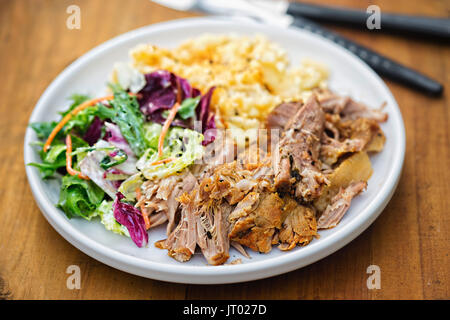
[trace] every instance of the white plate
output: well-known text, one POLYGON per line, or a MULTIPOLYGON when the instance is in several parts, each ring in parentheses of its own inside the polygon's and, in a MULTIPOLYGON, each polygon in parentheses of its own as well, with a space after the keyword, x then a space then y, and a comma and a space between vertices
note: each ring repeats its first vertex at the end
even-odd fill
MULTIPOLYGON (((327 64, 330 69, 330 87, 338 92, 347 94, 374 107, 380 106, 383 102, 387 102, 388 122, 382 125, 387 138, 385 149, 371 158, 374 170, 366 191, 353 201, 350 209, 336 228, 320 232, 320 237, 304 247, 299 247, 289 252, 282 252, 275 247, 269 254, 251 253, 252 259, 243 258, 243 264, 235 265, 208 266, 201 254, 197 254, 188 263, 180 263, 167 256, 167 252, 154 247, 153 242, 165 238, 165 230, 163 226, 149 232, 150 245, 146 248, 137 248, 130 239, 106 231, 98 221, 90 222, 76 218, 69 220, 54 204, 58 202, 59 186, 57 180, 43 181, 35 167, 25 166, 32 191, 38 205, 51 225, 69 242, 88 255, 112 267, 144 277, 173 282, 203 284, 231 283, 254 280, 276 275, 300 268, 323 258, 339 249, 355 238, 375 220, 389 201, 397 185, 402 168, 405 149, 404 125, 397 103, 383 81, 365 64, 357 57, 331 42, 306 31, 295 29, 285 29, 248 22, 206 18, 194 18, 174 21, 153 25, 135 30, 110 40, 88 52, 65 69, 48 87, 38 102, 30 118, 30 122, 57 119, 57 111, 67 106, 67 98, 73 93, 88 93, 94 96, 103 94, 114 62, 128 60, 128 50, 139 43, 151 43, 165 47, 173 47, 189 37, 194 37, 206 32, 213 33, 264 34, 287 50, 292 62, 297 64, 301 58, 308 57, 327 64)), ((38 153, 28 144, 37 140, 33 131, 27 128, 24 149, 25 163, 39 161, 38 153)), ((240 256, 232 248, 229 261, 240 256)))

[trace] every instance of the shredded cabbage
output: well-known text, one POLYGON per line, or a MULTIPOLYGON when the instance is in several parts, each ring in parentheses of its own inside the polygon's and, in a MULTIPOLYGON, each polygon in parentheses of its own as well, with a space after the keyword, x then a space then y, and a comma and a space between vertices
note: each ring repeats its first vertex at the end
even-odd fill
POLYGON ((136 188, 140 187, 144 181, 141 173, 138 173, 131 176, 127 179, 123 181, 118 190, 124 195, 127 200, 134 201, 136 197, 136 188))
MULTIPOLYGON (((174 174, 181 173, 185 168, 194 163, 194 161, 201 158, 204 152, 204 148, 202 145, 203 135, 193 130, 176 127, 170 129, 165 139, 163 151, 163 157, 160 159, 156 151, 151 148, 146 150, 143 156, 137 161, 137 167, 142 173, 145 178, 151 180, 164 178, 174 174), (154 166, 153 162, 168 158, 172 158, 172 161, 155 165, 154 166)), ((158 127, 146 127, 149 128, 156 128, 158 127)), ((150 133, 146 133, 148 136, 150 133)))
POLYGON ((144 138, 147 142, 148 146, 156 150, 158 147, 159 136, 160 136, 162 129, 162 125, 152 122, 148 122, 144 124, 144 138))

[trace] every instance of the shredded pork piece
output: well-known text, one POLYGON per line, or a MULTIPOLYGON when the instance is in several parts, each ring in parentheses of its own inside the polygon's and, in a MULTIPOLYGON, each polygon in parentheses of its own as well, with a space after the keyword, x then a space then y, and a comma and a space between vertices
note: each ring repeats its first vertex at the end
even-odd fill
POLYGON ((167 217, 167 216, 164 212, 160 212, 149 216, 150 222, 150 228, 152 228, 160 225, 164 223, 168 220, 167 217))
POLYGON ((278 190, 286 192, 293 192, 296 197, 308 201, 318 197, 323 187, 327 182, 324 176, 320 171, 319 161, 320 141, 324 128, 325 116, 314 95, 313 95, 286 125, 286 129, 279 145, 280 156, 275 171, 275 186, 278 190))
POLYGON ((364 103, 357 102, 348 97, 344 96, 340 96, 334 93, 329 90, 317 90, 316 93, 319 102, 324 111, 328 113, 337 114, 341 115, 342 119, 349 120, 355 120, 359 118, 365 118, 374 120, 378 122, 383 122, 387 121, 388 117, 387 113, 380 110, 383 108, 377 109, 372 109, 363 104, 364 103))
POLYGON ((219 131, 213 143, 211 143, 205 147, 205 151, 200 164, 194 164, 190 170, 199 181, 204 177, 210 176, 213 173, 214 169, 223 164, 229 163, 233 162, 236 158, 237 152, 237 147, 234 141, 225 135, 223 131, 219 131))
POLYGON ((196 214, 197 236, 197 243, 208 263, 212 265, 217 265, 225 263, 229 257, 229 249, 230 243, 228 237, 228 232, 229 228, 228 221, 228 216, 232 209, 232 208, 228 203, 223 201, 219 203, 216 201, 212 200, 200 206, 196 214))
POLYGON ((229 235, 230 239, 248 247, 255 251, 267 253, 272 249, 272 238, 277 228, 281 228, 283 200, 275 193, 270 193, 266 192, 260 193, 252 192, 238 204, 234 211, 230 215, 230 221, 232 228, 229 235))
POLYGON ((289 120, 293 118, 300 108, 301 108, 302 104, 301 102, 290 102, 288 103, 282 103, 275 107, 268 116, 266 122, 266 127, 269 129, 275 129, 284 130, 286 125, 289 121, 289 120))
POLYGON ((339 116, 335 116, 331 117, 327 114, 327 120, 332 119, 333 123, 327 121, 329 127, 333 126, 333 128, 339 132, 333 133, 333 137, 330 137, 325 130, 322 135, 320 157, 321 161, 327 164, 331 165, 337 162, 340 157, 348 153, 353 153, 365 150, 367 150, 371 143, 376 138, 380 139, 381 144, 384 144, 385 138, 377 121, 365 118, 359 118, 353 121, 349 120, 342 121, 339 116))
POLYGON ((245 248, 239 243, 234 241, 230 241, 231 246, 233 246, 240 254, 249 259, 251 259, 250 255, 246 252, 245 248))
POLYGON ((190 260, 195 251, 197 242, 196 221, 194 212, 196 211, 195 204, 186 193, 180 197, 180 202, 184 204, 182 208, 180 221, 178 225, 166 240, 161 240, 155 243, 155 246, 161 249, 168 249, 168 255, 172 257, 178 261, 183 262, 190 260))
MULTIPOLYGON (((152 214, 158 214, 162 212, 166 215, 168 223, 167 226, 167 236, 171 233, 175 227, 177 219, 179 215, 179 203, 176 199, 184 193, 193 190, 197 183, 196 179, 187 169, 181 174, 167 177, 158 181, 153 181, 149 180, 143 183, 142 188, 141 186, 143 196, 138 203, 139 207, 142 203, 144 204, 145 212, 150 218, 150 222, 156 218, 152 218, 152 214)), ((157 221, 163 221, 160 216, 157 221)))
POLYGON ((236 258, 238 259, 235 259, 226 265, 233 265, 242 264, 242 259, 240 258, 236 258))
POLYGON ((278 234, 278 241, 280 242, 279 249, 284 251, 293 249, 297 245, 306 245, 311 242, 314 237, 317 236, 317 224, 314 211, 311 208, 301 205, 291 198, 285 198, 285 205, 283 209, 285 216, 282 226, 278 234))
POLYGON ((341 188, 337 195, 333 197, 332 201, 327 207, 320 217, 318 221, 318 229, 326 229, 335 227, 340 221, 350 207, 351 201, 354 197, 364 190, 367 186, 367 182, 352 182, 349 186, 345 188, 341 188))

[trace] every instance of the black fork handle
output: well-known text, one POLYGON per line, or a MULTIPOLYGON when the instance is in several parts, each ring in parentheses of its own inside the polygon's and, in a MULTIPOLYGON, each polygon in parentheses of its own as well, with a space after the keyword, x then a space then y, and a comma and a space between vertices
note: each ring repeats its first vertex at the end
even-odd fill
MULTIPOLYGON (((420 16, 401 15, 381 12, 380 19, 380 24, 381 30, 406 32, 406 33, 450 39, 450 19, 446 18, 436 18, 420 16)), ((371 14, 365 11, 359 10, 336 7, 327 7, 318 5, 295 2, 289 3, 287 13, 296 17, 304 17, 315 20, 329 22, 345 23, 366 28, 366 22, 371 14)))
POLYGON ((443 90, 443 86, 438 82, 420 73, 390 59, 382 55, 355 42, 326 29, 308 19, 300 17, 295 17, 292 25, 296 27, 301 28, 322 36, 347 49, 356 55, 369 65, 372 69, 380 75, 397 82, 422 91, 428 94, 438 96, 442 94, 443 90))

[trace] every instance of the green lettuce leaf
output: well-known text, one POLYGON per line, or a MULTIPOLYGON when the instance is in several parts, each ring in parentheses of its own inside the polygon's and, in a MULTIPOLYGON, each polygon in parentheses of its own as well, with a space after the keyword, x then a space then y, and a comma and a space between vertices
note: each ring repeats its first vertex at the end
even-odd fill
MULTIPOLYGON (((113 110, 101 104, 94 105, 96 106, 89 107, 74 115, 57 135, 53 141, 48 152, 42 152, 43 143, 33 143, 40 147, 39 152, 42 162, 40 163, 29 163, 28 165, 36 167, 40 170, 42 177, 46 179, 54 175, 55 171, 61 168, 65 167, 66 162, 65 153, 66 148, 64 138, 69 132, 75 132, 82 136, 89 127, 96 116, 103 120, 108 119, 116 113, 113 110)), ((36 122, 29 125, 35 132, 38 138, 43 141, 48 137, 58 122, 54 121, 48 122, 36 122)), ((60 113, 63 118, 66 115, 76 107, 90 98, 86 95, 74 94, 69 98, 72 102, 66 111, 60 113)), ((72 140, 73 150, 82 147, 89 146, 84 140, 73 135, 72 140)), ((73 168, 77 167, 77 163, 86 155, 79 153, 74 160, 73 168)))
POLYGON ((187 119, 195 116, 195 111, 198 104, 201 98, 200 94, 199 96, 192 98, 186 98, 181 104, 179 109, 177 113, 181 118, 185 120, 187 119))
POLYGON ((135 96, 131 96, 117 85, 112 85, 110 86, 114 93, 114 99, 110 102, 116 114, 110 119, 116 124, 117 124, 124 138, 126 139, 135 155, 139 157, 143 154, 148 147, 146 140, 144 137, 144 131, 143 127, 144 123, 144 118, 139 109, 139 105, 135 96))
MULTIPOLYGON (((44 140, 42 139, 47 139, 47 138, 57 124, 57 122, 56 121, 52 121, 50 122, 39 122, 31 123, 30 126, 35 132, 38 138, 44 140)), ((61 138, 63 134, 59 133, 56 138, 61 138)))
MULTIPOLYGON (((112 109, 100 103, 98 104, 87 108, 74 115, 57 135, 54 140, 56 142, 61 140, 70 132, 74 130, 81 135, 84 134, 96 116, 97 116, 102 120, 110 119, 117 113, 112 109)), ((54 128, 59 123, 56 121, 52 121, 48 122, 36 122, 29 125, 35 131, 38 138, 42 140, 46 140, 54 128)), ((66 111, 60 112, 62 118, 76 107, 90 98, 85 95, 75 94, 71 96, 72 103, 66 111)))
MULTIPOLYGON (((66 145, 59 142, 54 141, 51 145, 49 150, 45 153, 42 149, 43 143, 34 143, 40 147, 39 154, 41 158, 42 163, 28 163, 28 165, 33 166, 38 168, 44 180, 54 175, 55 172, 60 168, 65 168, 66 164, 66 145)), ((75 136, 72 136, 72 143, 73 149, 86 147, 89 145, 83 140, 75 136)), ((73 167, 76 168, 78 164, 85 155, 80 153, 75 156, 77 157, 73 159, 73 167)))
POLYGON ((100 204, 104 197, 104 191, 92 182, 89 180, 85 180, 81 179, 76 176, 67 175, 62 178, 62 183, 59 201, 57 205, 65 212, 68 218, 71 218, 75 216, 79 216, 88 220, 97 215, 96 209, 100 204))
POLYGON ((65 157, 66 146, 62 144, 53 144, 47 153, 42 151, 42 145, 40 145, 41 149, 39 153, 42 161, 41 163, 31 163, 27 164, 38 168, 44 180, 54 175, 55 172, 58 168, 65 167, 66 163, 66 155, 65 157))
POLYGON ((66 124, 61 132, 65 135, 75 129, 81 136, 85 133, 97 115, 101 120, 110 119, 115 115, 115 111, 107 107, 102 104, 98 104, 87 108, 81 111, 72 117, 66 124))

